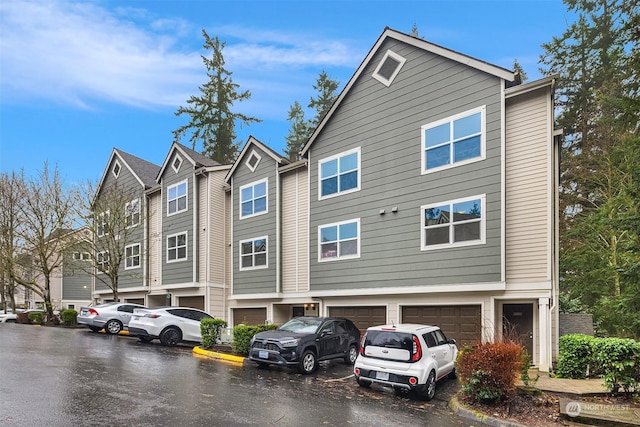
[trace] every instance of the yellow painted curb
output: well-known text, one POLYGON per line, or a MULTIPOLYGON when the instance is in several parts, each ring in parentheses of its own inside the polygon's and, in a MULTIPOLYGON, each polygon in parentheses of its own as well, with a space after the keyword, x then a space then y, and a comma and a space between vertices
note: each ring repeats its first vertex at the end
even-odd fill
POLYGON ((215 358, 226 360, 242 364, 245 359, 244 357, 222 353, 212 351, 203 349, 196 345, 193 349, 193 353, 200 355, 215 358))

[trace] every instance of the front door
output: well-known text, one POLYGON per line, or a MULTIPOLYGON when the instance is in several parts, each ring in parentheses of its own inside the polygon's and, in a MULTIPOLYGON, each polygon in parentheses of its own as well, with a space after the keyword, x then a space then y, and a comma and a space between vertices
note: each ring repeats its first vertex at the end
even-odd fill
POLYGON ((532 359, 533 357, 533 304, 503 304, 503 337, 513 340, 522 344, 532 359))

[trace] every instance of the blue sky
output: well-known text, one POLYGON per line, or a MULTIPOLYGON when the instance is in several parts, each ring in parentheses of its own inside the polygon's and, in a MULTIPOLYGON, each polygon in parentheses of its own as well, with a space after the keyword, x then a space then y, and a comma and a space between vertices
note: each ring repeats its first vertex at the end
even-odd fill
POLYGON ((200 55, 204 53, 201 29, 227 43, 223 53, 234 82, 251 91, 251 99, 234 105, 235 110, 264 120, 236 130, 243 146, 250 134, 281 153, 290 127, 286 119, 290 106, 297 100, 304 106, 315 93, 312 86, 323 69, 343 87, 386 27, 409 33, 414 23, 425 40, 509 69, 517 58, 531 80, 541 77, 537 67, 543 44, 562 34, 574 17, 560 0, 497 0, 489 1, 381 0, 323 1, 307 0, 181 0, 77 1, 67 0, 25 1, 3 0, 0 4, 0 173, 23 170, 28 177, 36 175, 47 161, 50 167, 57 166, 67 185, 100 179, 113 146, 161 166, 173 140, 172 131, 188 121, 186 116, 176 117, 174 113, 207 79, 200 55))

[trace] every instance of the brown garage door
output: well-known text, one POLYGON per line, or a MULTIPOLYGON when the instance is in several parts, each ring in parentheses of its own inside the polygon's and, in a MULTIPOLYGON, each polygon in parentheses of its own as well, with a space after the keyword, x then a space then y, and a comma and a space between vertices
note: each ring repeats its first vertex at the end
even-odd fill
POLYGON ((363 306, 359 307, 329 307, 329 316, 344 317, 352 320, 358 329, 362 332, 366 331, 367 328, 371 326, 381 325, 386 323, 386 307, 376 306, 363 306))
POLYGON ((198 309, 204 311, 204 296, 193 296, 189 297, 178 297, 178 304, 183 307, 189 307, 198 309))
POLYGON ((234 326, 240 324, 249 325, 253 325, 264 324, 266 320, 266 308, 241 308, 233 309, 233 322, 234 326))
POLYGON ((441 327, 445 334, 449 338, 453 338, 457 341, 459 349, 463 345, 472 343, 481 339, 481 307, 478 305, 462 305, 460 306, 423 306, 403 307, 402 314, 402 319, 403 323, 412 323, 434 325, 441 327))

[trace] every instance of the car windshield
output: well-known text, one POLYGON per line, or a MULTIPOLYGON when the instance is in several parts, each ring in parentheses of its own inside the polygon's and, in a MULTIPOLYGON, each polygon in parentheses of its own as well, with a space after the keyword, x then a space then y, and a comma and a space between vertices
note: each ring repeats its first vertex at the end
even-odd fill
POLYGON ((413 344, 413 334, 391 331, 384 331, 372 330, 367 332, 365 342, 365 346, 370 345, 380 347, 404 349, 412 352, 413 344))
POLYGON ((290 320, 284 324, 279 327, 278 330, 300 333, 315 333, 322 322, 320 318, 304 318, 295 318, 290 320))

